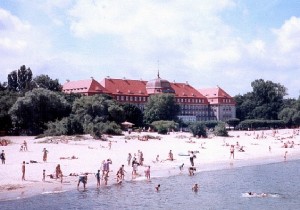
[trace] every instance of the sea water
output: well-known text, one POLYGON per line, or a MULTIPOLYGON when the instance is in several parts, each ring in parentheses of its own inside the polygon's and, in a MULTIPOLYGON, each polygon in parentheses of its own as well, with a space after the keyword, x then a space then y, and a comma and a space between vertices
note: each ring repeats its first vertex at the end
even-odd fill
POLYGON ((171 209, 226 209, 230 210, 257 209, 261 210, 268 209, 280 209, 284 210, 293 209, 300 209, 300 160, 277 163, 272 163, 261 165, 238 167, 232 167, 223 170, 201 171, 193 176, 189 176, 185 174, 176 176, 161 178, 153 178, 150 183, 144 180, 138 181, 125 182, 120 185, 103 186, 99 189, 95 188, 96 183, 88 183, 87 190, 76 190, 64 192, 57 191, 44 193, 39 195, 28 198, 5 201, 0 201, 0 209, 76 209, 162 209, 166 210, 171 209), (248 196, 248 192, 262 193, 266 193, 267 197, 248 196), (196 183, 200 184, 200 188, 198 192, 192 192, 192 186, 196 183), (158 193, 154 188, 158 184, 162 185, 158 193))

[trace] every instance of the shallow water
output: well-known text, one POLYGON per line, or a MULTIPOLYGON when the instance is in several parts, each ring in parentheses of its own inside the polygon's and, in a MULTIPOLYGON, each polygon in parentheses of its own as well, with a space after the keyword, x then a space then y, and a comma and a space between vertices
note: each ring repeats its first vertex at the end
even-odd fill
POLYGON ((277 163, 244 167, 210 171, 203 171, 191 177, 186 175, 181 175, 164 178, 156 178, 151 180, 151 182, 144 181, 126 182, 121 185, 114 185, 97 189, 91 186, 90 182, 86 191, 80 190, 75 190, 67 192, 50 192, 28 198, 0 202, 1 209, 75 209, 178 209, 240 209, 299 209, 300 205, 300 182, 299 184, 300 160, 277 163), (248 191, 259 193, 266 193, 270 196, 264 197, 250 197, 245 195, 248 191), (196 193, 191 190, 193 183, 198 183, 201 189, 196 193), (159 192, 155 192, 154 188, 157 184, 161 184, 161 188, 159 192))

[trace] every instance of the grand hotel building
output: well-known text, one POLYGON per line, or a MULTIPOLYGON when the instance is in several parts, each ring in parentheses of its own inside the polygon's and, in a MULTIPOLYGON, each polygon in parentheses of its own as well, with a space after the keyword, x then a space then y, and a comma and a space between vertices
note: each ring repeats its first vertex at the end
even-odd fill
POLYGON ((187 83, 170 82, 160 77, 158 73, 157 78, 149 81, 141 80, 135 80, 123 78, 124 79, 117 79, 108 77, 103 79, 100 83, 92 78, 88 80, 68 81, 63 85, 63 93, 77 93, 88 96, 98 94, 106 94, 111 95, 114 99, 120 103, 128 103, 136 105, 143 111, 149 97, 154 94, 169 93, 175 95, 176 102, 180 105, 181 109, 180 113, 178 117, 184 121, 199 121, 216 120, 225 121, 228 119, 236 117, 236 107, 234 99, 222 89, 219 87, 203 89, 196 89, 187 83))

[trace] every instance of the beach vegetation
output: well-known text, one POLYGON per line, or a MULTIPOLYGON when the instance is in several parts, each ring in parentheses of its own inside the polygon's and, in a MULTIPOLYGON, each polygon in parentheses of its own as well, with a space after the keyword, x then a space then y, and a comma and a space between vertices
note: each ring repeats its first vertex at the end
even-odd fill
POLYGON ((260 120, 253 119, 249 120, 245 120, 239 123, 238 127, 239 129, 248 130, 260 129, 281 128, 285 127, 285 124, 283 120, 260 120))
POLYGON ((189 124, 189 129, 195 138, 197 135, 198 137, 202 137, 201 136, 205 138, 207 137, 207 128, 203 122, 195 121, 197 122, 193 122, 189 124))
POLYGON ((285 108, 279 113, 278 118, 282 120, 283 120, 286 125, 290 127, 295 126, 296 126, 300 125, 300 111, 294 108, 285 108))
POLYGON ((12 123, 10 115, 8 112, 9 110, 14 104, 17 100, 19 96, 19 93, 17 92, 7 90, 3 90, 1 91, 0 92, 0 130, 3 131, 7 131, 11 129, 12 127, 12 123))
POLYGON ((71 111, 71 108, 69 104, 59 93, 48 90, 42 88, 38 88, 31 91, 26 92, 24 97, 19 97, 17 100, 8 112, 11 117, 13 127, 20 131, 25 130, 29 134, 34 135, 42 133, 46 128, 46 123, 57 120, 61 119, 69 115, 71 111))
POLYGON ((217 123, 219 124, 215 126, 214 131, 214 135, 217 136, 221 136, 226 137, 228 136, 228 132, 226 128, 226 126, 224 122, 219 122, 221 123, 217 123))
POLYGON ((166 134, 172 130, 173 130, 177 131, 178 129, 178 123, 177 123, 174 121, 166 121, 160 120, 162 121, 155 121, 151 123, 151 126, 154 127, 155 131, 156 131, 160 134, 166 134))

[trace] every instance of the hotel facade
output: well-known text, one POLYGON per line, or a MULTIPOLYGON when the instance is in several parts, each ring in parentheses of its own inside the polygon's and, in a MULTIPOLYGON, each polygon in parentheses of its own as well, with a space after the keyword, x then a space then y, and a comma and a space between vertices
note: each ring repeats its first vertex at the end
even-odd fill
POLYGON ((143 111, 148 100, 151 95, 165 93, 174 94, 176 102, 180 105, 181 110, 178 117, 186 122, 191 121, 201 121, 216 120, 225 121, 231 118, 236 118, 236 104, 233 98, 220 87, 201 89, 196 89, 187 83, 170 82, 167 80, 160 78, 159 73, 156 79, 147 81, 143 80, 135 80, 123 78, 124 79, 118 79, 107 77, 100 82, 97 81, 92 78, 88 80, 68 81, 63 85, 63 92, 68 94, 73 93, 89 96, 97 94, 106 94, 112 96, 117 101, 124 104, 127 103, 135 105, 143 111))

